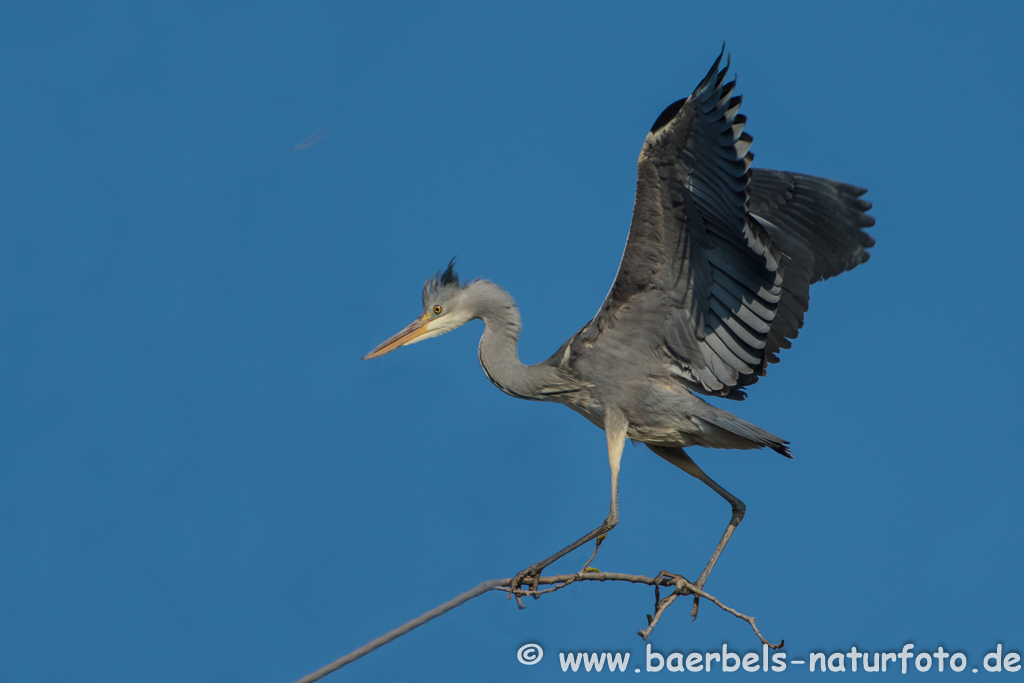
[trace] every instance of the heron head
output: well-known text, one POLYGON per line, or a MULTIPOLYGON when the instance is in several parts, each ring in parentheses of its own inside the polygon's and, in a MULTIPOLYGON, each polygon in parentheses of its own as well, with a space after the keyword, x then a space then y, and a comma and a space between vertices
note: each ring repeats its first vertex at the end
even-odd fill
POLYGON ((423 313, 409 325, 376 347, 362 358, 363 360, 372 359, 385 354, 399 347, 441 335, 460 327, 474 317, 465 304, 465 285, 461 284, 454 268, 454 258, 447 268, 428 279, 423 288, 423 313))

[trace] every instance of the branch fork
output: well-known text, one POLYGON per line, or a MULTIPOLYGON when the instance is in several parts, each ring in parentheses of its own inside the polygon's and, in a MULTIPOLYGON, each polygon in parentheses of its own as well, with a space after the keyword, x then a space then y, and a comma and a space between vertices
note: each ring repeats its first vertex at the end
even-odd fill
MULTIPOLYGON (((312 683, 411 631, 433 619, 485 593, 496 590, 507 592, 510 598, 514 595, 520 608, 524 608, 521 598, 527 595, 539 599, 541 595, 555 592, 577 582, 592 582, 618 581, 653 586, 655 591, 655 611, 653 615, 647 615, 648 627, 638 632, 639 636, 646 640, 665 612, 678 597, 691 595, 708 600, 723 610, 748 623, 761 643, 773 649, 783 648, 784 641, 774 644, 765 639, 757 627, 754 618, 736 611, 701 589, 681 575, 663 571, 653 578, 641 575, 599 571, 589 566, 593 559, 593 555, 581 571, 571 574, 531 577, 530 586, 525 589, 521 586, 512 587, 513 578, 491 579, 412 620, 328 665, 300 679, 295 683, 312 683), (662 599, 661 588, 672 588, 672 592, 662 599), (538 586, 551 586, 541 591, 538 586)), ((693 613, 695 619, 696 603, 693 613)))

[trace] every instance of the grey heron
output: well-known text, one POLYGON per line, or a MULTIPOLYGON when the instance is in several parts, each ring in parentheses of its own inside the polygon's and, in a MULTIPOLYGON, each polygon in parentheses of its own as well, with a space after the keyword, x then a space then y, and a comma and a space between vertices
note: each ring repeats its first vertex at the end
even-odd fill
POLYGON ((702 588, 745 512, 745 504, 710 478, 683 449, 690 446, 733 449, 768 448, 792 458, 785 440, 699 398, 697 394, 740 400, 797 335, 808 307, 810 285, 867 262, 874 239, 863 230, 875 224, 861 188, 828 179, 787 172, 751 168, 750 142, 734 81, 726 82, 729 61, 721 68, 722 53, 691 95, 668 106, 657 118, 642 145, 632 220, 617 275, 597 314, 544 362, 526 366, 517 358, 521 316, 511 295, 489 280, 460 281, 451 264, 423 285, 423 313, 411 324, 372 350, 364 360, 453 330, 476 318, 485 322, 477 356, 489 381, 513 397, 565 404, 605 431, 611 474, 610 510, 602 524, 570 545, 516 574, 512 589, 537 578, 545 567, 582 545, 609 532, 617 524, 619 467, 626 438, 643 443, 654 453, 711 488, 731 505, 733 515, 695 585, 702 588))

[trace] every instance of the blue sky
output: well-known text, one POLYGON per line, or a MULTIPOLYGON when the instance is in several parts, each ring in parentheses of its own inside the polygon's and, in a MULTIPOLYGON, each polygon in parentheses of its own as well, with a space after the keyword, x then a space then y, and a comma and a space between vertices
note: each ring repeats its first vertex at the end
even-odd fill
MULTIPOLYGON (((769 452, 690 451, 707 472, 748 504, 748 514, 707 585, 710 592, 749 615, 794 658, 816 651, 962 650, 974 667, 992 649, 1024 650, 1019 439, 1021 219, 1022 141, 1014 121, 1024 105, 1023 11, 1018 3, 516 3, 28 3, 6 1, 0 15, 0 680, 291 681, 486 579, 510 575, 594 527, 606 514, 608 477, 604 434, 564 408, 514 400, 490 386, 475 360, 481 323, 363 364, 359 357, 419 314, 421 283, 457 253, 462 277, 488 277, 511 291, 523 311, 522 359, 542 361, 596 311, 613 277, 628 228, 639 144, 663 106, 691 92, 726 41, 759 165, 828 176, 870 188, 878 244, 869 264, 815 288, 801 337, 741 404, 718 403, 792 442, 794 461, 769 452), (300 152, 291 148, 326 126, 326 136, 300 152)), ((586 585, 516 608, 497 594, 482 596, 327 680, 541 681, 560 677, 559 650, 645 651, 637 636, 654 596, 636 585, 586 585), (514 656, 523 643, 541 643, 547 658, 527 669, 514 656)), ((652 575, 665 568, 696 577, 729 517, 726 503, 643 448, 627 446, 621 478, 621 521, 594 563, 602 569, 652 575)), ((745 624, 705 604, 695 623, 677 603, 650 641, 659 652, 759 649, 745 624)), ((589 555, 579 551, 556 566, 573 572, 589 555)))

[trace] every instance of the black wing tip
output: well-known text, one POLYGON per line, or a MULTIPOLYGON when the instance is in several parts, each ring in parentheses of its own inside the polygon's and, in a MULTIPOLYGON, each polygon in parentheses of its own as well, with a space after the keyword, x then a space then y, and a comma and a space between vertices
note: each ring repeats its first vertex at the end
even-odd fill
MULTIPOLYGON (((724 41, 721 50, 711 68, 694 91, 695 94, 709 87, 713 89, 721 88, 726 74, 730 67, 731 61, 731 54, 727 55, 725 51, 725 43, 724 41), (723 56, 726 58, 725 66, 720 69, 723 56)), ((661 112, 650 129, 650 133, 655 133, 669 124, 689 100, 691 98, 682 98, 672 103, 661 112)), ((735 79, 724 87, 729 90, 725 95, 731 95, 735 86, 735 79)), ((737 95, 737 99, 741 101, 742 97, 737 95)))
POLYGON ((725 43, 723 43, 720 53, 705 76, 695 90, 695 92, 699 91, 713 84, 716 87, 720 86, 731 65, 731 54, 725 53, 725 43), (724 66, 721 66, 723 55, 726 60, 724 66))
POLYGON ((725 66, 721 68, 721 72, 729 71, 728 70, 731 64, 731 53, 726 53, 726 41, 723 40, 722 46, 720 52, 707 76, 710 76, 716 72, 722 60, 723 56, 725 57, 725 66))
POLYGON ((771 448, 778 453, 790 459, 794 458, 788 446, 788 442, 783 441, 781 445, 772 445, 771 448))
MULTIPOLYGON (((844 189, 849 192, 849 202, 855 213, 851 220, 858 232, 862 247, 867 249, 875 246, 875 237, 863 231, 875 226, 876 218, 868 213, 873 207, 873 203, 861 198, 869 190, 857 186, 845 185, 844 189)), ((870 256, 866 251, 861 263, 866 262, 870 256)))

